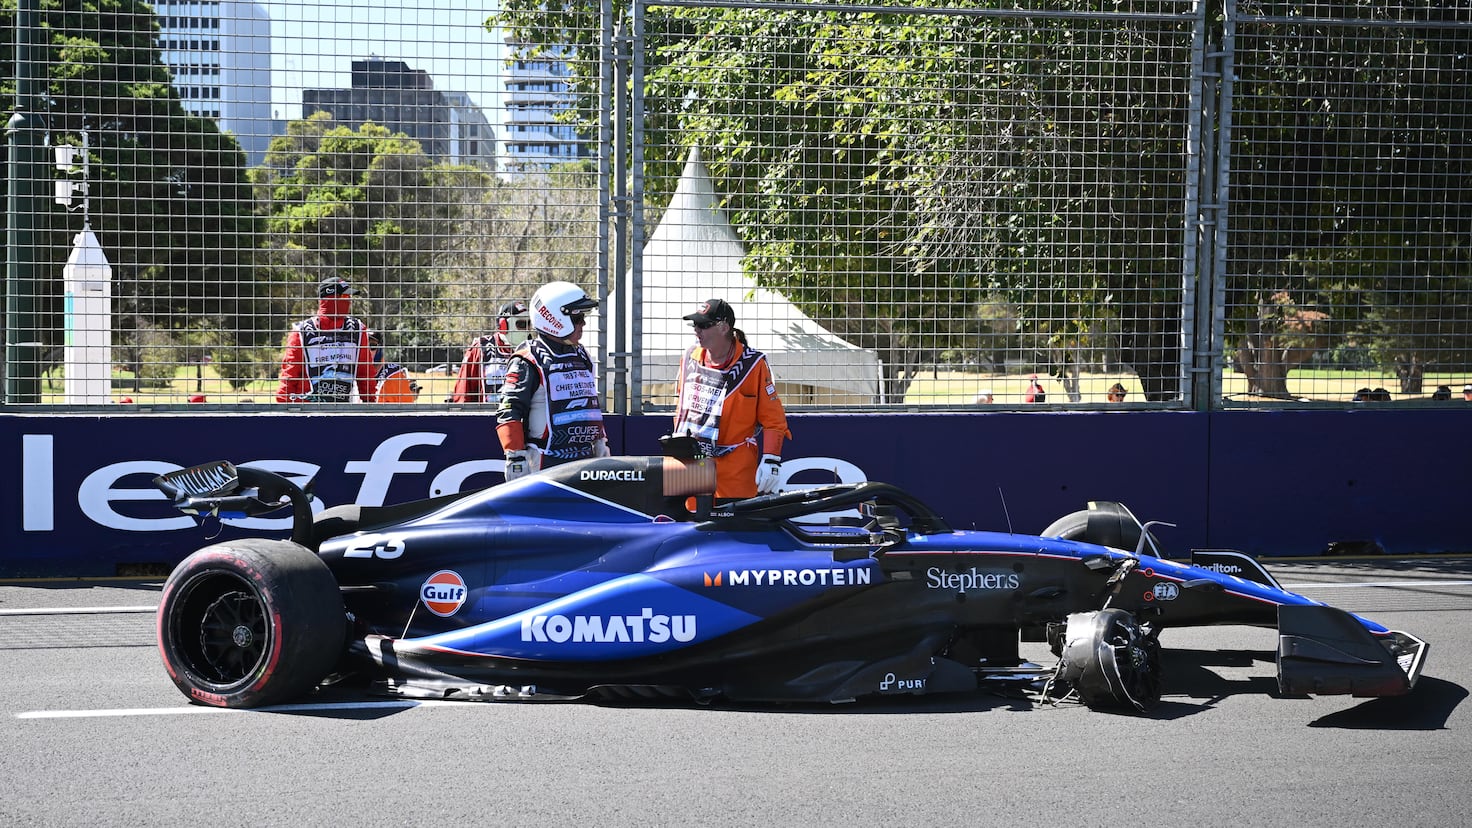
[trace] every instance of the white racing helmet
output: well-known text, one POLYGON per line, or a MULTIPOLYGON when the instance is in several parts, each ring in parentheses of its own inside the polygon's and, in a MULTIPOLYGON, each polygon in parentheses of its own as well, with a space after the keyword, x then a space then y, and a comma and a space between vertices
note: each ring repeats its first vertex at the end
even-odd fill
POLYGON ((597 307, 597 300, 590 298, 583 289, 570 282, 559 281, 549 283, 538 289, 531 299, 531 324, 538 332, 557 338, 567 337, 574 331, 574 325, 571 315, 584 313, 597 307))

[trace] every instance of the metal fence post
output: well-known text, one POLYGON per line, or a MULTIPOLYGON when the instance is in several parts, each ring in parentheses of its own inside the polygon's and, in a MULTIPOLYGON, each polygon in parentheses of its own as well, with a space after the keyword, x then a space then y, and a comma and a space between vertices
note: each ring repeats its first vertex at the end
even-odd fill
POLYGON ((39 358, 41 347, 36 309, 39 280, 36 275, 40 250, 36 236, 46 228, 36 226, 45 220, 40 194, 43 169, 49 169, 43 157, 39 105, 46 67, 37 61, 36 34, 39 30, 38 0, 17 0, 15 46, 16 108, 7 125, 8 168, 6 309, 5 402, 12 404, 40 403, 39 358))

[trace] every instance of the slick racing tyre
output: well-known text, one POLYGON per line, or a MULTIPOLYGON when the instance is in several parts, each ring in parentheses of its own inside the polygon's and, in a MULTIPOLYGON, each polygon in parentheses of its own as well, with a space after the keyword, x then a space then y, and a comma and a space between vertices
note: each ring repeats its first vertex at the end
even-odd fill
POLYGON ((1146 712, 1157 704, 1161 695, 1160 649, 1156 633, 1141 626, 1132 614, 1119 609, 1107 609, 1098 612, 1073 614, 1068 617, 1060 669, 1063 678, 1076 689, 1081 700, 1091 709, 1135 713, 1146 712))
POLYGON ((1039 534, 1043 537, 1056 537, 1069 540, 1093 542, 1088 536, 1088 512, 1080 510, 1069 514, 1057 519, 1039 534))
POLYGON ((218 707, 245 708, 269 705, 305 693, 329 674, 344 651, 347 627, 343 602, 333 575, 316 555, 291 541, 248 539, 209 546, 191 555, 176 567, 165 584, 157 618, 158 643, 164 665, 178 688, 193 701, 218 707))

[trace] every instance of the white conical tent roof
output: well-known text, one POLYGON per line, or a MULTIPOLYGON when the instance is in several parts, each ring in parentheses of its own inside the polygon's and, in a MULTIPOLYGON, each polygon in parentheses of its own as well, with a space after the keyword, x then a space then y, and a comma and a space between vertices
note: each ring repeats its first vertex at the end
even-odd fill
MULTIPOLYGON (((871 351, 854 346, 816 323, 778 292, 761 287, 742 270, 745 248, 719 205, 711 179, 697 149, 692 149, 668 209, 644 248, 641 307, 643 324, 640 344, 630 350, 642 356, 644 398, 662 403, 671 403, 679 358, 696 342, 685 316, 696 311, 705 299, 720 298, 731 304, 751 346, 766 353, 784 399, 789 403, 868 404, 878 401, 881 371, 878 357, 871 351)), ((614 290, 596 321, 609 327, 608 349, 615 350, 618 320, 612 318, 620 300, 614 290)), ((632 330, 632 308, 625 310, 625 330, 632 330)))

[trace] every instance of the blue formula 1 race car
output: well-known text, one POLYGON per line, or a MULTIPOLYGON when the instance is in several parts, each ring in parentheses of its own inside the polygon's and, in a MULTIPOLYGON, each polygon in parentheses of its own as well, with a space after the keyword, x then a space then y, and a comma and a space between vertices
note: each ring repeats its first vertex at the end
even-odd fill
POLYGON ((1284 590, 1253 559, 1234 553, 1199 554, 1190 564, 1160 557, 1152 534, 1119 504, 1099 503, 1057 521, 1039 536, 953 529, 926 505, 896 486, 873 482, 786 492, 712 507, 713 464, 665 457, 610 457, 576 462, 476 492, 388 507, 337 506, 313 516, 308 493, 287 477, 222 461, 173 472, 153 481, 181 511, 197 516, 234 517, 294 509, 292 540, 250 539, 216 543, 182 560, 165 584, 157 619, 159 650, 173 682, 194 702, 225 707, 255 707, 288 701, 347 676, 366 677, 377 691, 407 697, 487 700, 676 698, 749 702, 839 702, 874 695, 966 692, 989 686, 1031 687, 1049 698, 1074 694, 1090 707, 1142 713, 1161 698, 1159 633, 1172 625, 1242 624, 1278 627, 1278 681, 1283 694, 1399 695, 1413 689, 1428 649, 1416 638, 1284 590), (1049 642, 1057 664, 1039 665, 1020 658, 1020 641, 1049 642))

